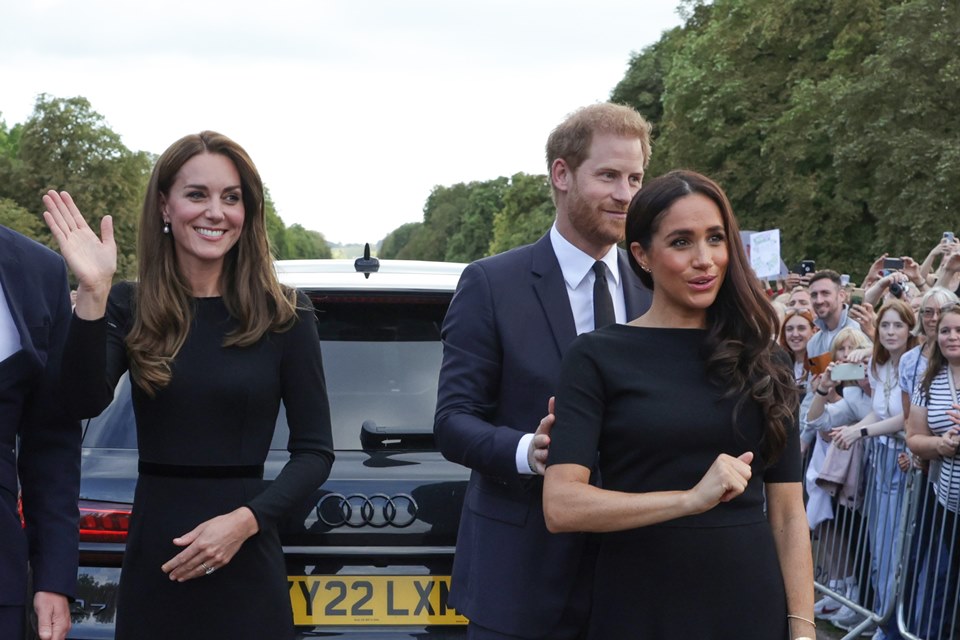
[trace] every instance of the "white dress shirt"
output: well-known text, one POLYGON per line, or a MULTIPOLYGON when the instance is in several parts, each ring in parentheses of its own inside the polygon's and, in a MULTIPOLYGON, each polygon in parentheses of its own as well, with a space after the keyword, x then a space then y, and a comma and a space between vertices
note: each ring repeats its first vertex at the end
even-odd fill
MULTIPOLYGON (((578 335, 594 330, 593 295, 593 288, 596 277, 592 269, 596 259, 579 249, 562 236, 554 223, 550 231, 550 240, 561 269, 565 284, 578 335)), ((627 315, 621 275, 619 271, 617 246, 613 245, 601 259, 607 268, 607 283, 613 302, 616 321, 621 324, 627 321, 627 315)), ((518 444, 516 455, 516 466, 520 474, 532 475, 528 462, 527 453, 534 434, 530 433, 523 436, 518 444)))
POLYGON ((7 302, 2 282, 0 282, 0 362, 1 362, 20 350, 21 346, 20 334, 15 324, 7 302))

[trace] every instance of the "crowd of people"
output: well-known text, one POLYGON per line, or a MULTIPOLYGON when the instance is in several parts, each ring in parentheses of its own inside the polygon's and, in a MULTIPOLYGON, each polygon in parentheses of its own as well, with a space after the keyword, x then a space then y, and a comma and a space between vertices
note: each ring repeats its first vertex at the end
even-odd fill
POLYGON ((805 458, 806 516, 816 544, 818 580, 833 592, 815 603, 815 615, 847 629, 862 628, 876 639, 900 638, 894 604, 899 591, 908 591, 907 619, 912 632, 924 638, 951 637, 957 610, 956 578, 960 549, 954 549, 951 534, 960 494, 960 466, 953 472, 960 434, 960 405, 952 395, 951 363, 960 365, 960 341, 953 335, 960 283, 960 244, 949 231, 939 239, 921 264, 907 256, 891 260, 886 254, 876 258, 859 287, 847 276, 828 269, 786 277, 772 300, 782 318, 779 342, 792 356, 800 403, 801 440, 805 458), (906 475, 916 469, 929 479, 931 491, 920 491, 924 504, 917 510, 911 571, 904 569, 900 583, 895 582, 904 531, 914 522, 901 523, 906 499, 906 475), (842 603, 845 598, 882 618, 875 630, 862 612, 842 603), (927 547, 927 553, 917 553, 917 540, 927 547))

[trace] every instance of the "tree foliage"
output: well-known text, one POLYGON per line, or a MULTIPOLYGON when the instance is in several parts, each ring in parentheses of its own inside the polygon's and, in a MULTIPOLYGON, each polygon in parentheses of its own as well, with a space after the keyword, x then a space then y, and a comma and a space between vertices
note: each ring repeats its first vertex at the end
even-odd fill
POLYGON ((545 176, 535 176, 519 173, 510 178, 500 177, 490 180, 435 187, 425 202, 423 222, 405 224, 388 234, 382 242, 379 254, 382 258, 437 260, 455 262, 469 262, 507 249, 534 241, 546 232, 553 220, 554 210, 545 176))
POLYGON ((550 188, 546 176, 518 173, 511 177, 511 187, 504 195, 502 208, 494 216, 493 237, 490 247, 490 254, 500 253, 514 247, 534 242, 550 228, 555 216, 555 210, 551 197, 550 188))
POLYGON ((50 189, 69 191, 94 228, 98 228, 100 219, 108 214, 113 217, 118 249, 118 277, 134 277, 136 272, 135 252, 139 213, 151 162, 148 153, 130 151, 85 98, 56 98, 43 94, 37 98, 32 116, 0 145, 5 158, 0 167, 0 196, 8 198, 25 210, 32 211, 39 224, 28 226, 35 238, 49 246, 53 243, 48 231, 39 216, 43 207, 40 197, 50 189))
POLYGON ((923 257, 944 229, 959 227, 960 185, 956 180, 960 150, 958 95, 960 17, 957 3, 934 0, 716 0, 710 4, 688 1, 685 25, 664 34, 660 41, 634 56, 624 78, 612 93, 612 99, 634 106, 654 122, 657 135, 650 176, 683 166, 714 177, 725 189, 744 228, 781 228, 784 259, 814 258, 822 265, 857 274, 880 252, 923 257))
POLYGON ((43 237, 45 228, 43 221, 35 214, 18 205, 15 201, 5 198, 0 198, 0 224, 16 231, 22 234, 35 239, 43 237))
POLYGON ((412 237, 418 233, 423 224, 422 222, 410 222, 402 225, 388 234, 381 242, 379 252, 379 257, 386 259, 399 259, 401 251, 409 244, 412 237))

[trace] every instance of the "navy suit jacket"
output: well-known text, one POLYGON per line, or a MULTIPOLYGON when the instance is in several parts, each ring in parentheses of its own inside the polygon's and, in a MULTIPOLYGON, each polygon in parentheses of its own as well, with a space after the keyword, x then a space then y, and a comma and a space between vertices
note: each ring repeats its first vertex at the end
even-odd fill
POLYGON ((58 254, 0 225, 0 283, 19 335, 21 349, 0 363, 0 606, 24 605, 27 597, 27 561, 32 568, 34 589, 74 596, 78 561, 78 498, 80 475, 80 424, 65 415, 58 389, 60 363, 72 313, 65 264, 58 254), (22 494, 25 529, 21 524, 17 509, 18 484, 22 494))
MULTIPOLYGON (((443 456, 472 469, 459 528, 450 602, 473 622, 497 632, 525 637, 543 637, 560 619, 571 598, 587 597, 589 585, 574 592, 586 537, 582 534, 551 534, 546 529, 542 509, 542 477, 519 474, 514 459, 521 436, 534 431, 547 411, 548 398, 555 393, 563 355, 577 333, 562 272, 548 234, 535 243, 472 263, 464 270, 443 326, 443 361, 440 374, 435 435, 443 456)), ((629 268, 625 252, 620 251, 619 263, 628 318, 633 319, 649 309, 651 294, 629 268)))

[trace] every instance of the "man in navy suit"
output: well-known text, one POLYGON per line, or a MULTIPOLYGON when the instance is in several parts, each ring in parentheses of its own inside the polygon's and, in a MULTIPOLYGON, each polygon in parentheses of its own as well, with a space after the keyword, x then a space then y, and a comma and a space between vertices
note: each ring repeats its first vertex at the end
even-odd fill
POLYGON ((542 638, 557 640, 583 637, 589 606, 593 564, 586 535, 548 533, 542 511, 542 477, 553 417, 543 417, 558 380, 561 359, 570 342, 579 334, 611 322, 626 322, 644 313, 652 297, 630 270, 624 252, 615 245, 623 239, 628 204, 640 187, 650 151, 649 124, 631 108, 607 103, 588 106, 572 114, 551 133, 547 143, 547 162, 556 210, 554 227, 536 243, 474 262, 464 270, 443 327, 443 358, 434 433, 445 457, 472 469, 458 533, 450 602, 470 620, 469 639, 542 638))
POLYGON ((57 391, 60 362, 72 313, 65 265, 60 255, 0 225, 0 417, 0 638, 23 638, 28 585, 28 560, 32 571, 33 606, 38 618, 38 632, 42 639, 62 640, 70 627, 68 597, 74 597, 78 560, 78 498, 80 475, 80 425, 63 414, 57 391), (23 525, 17 508, 18 492, 22 494, 23 525))

